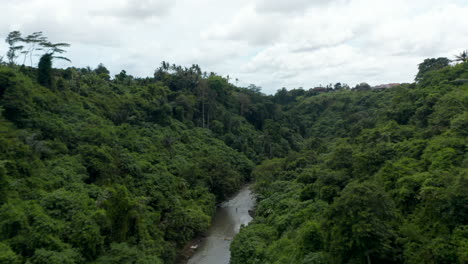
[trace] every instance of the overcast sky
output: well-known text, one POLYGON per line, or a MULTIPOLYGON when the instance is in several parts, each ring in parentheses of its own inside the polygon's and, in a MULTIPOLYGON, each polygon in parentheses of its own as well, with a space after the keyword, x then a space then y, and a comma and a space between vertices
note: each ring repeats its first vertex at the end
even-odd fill
MULTIPOLYGON (((271 93, 282 87, 293 88, 302 87, 306 88, 338 82, 346 83, 352 86, 360 82, 367 82, 372 85, 394 82, 412 82, 417 70, 417 64, 425 58, 443 56, 451 58, 468 47, 468 0, 229 0, 12 0, 0 0, 0 36, 3 40, 11 30, 20 30, 24 35, 40 30, 54 42, 67 42, 72 44, 67 55, 76 67, 95 66, 101 62, 115 74, 123 69, 135 76, 151 76, 162 60, 186 66, 198 63, 204 70, 239 79, 239 85, 255 84, 262 87, 262 92, 271 93)), ((7 45, 3 41, 0 45, 0 56, 6 53, 7 45)), ((66 68, 65 62, 58 65, 66 68)))

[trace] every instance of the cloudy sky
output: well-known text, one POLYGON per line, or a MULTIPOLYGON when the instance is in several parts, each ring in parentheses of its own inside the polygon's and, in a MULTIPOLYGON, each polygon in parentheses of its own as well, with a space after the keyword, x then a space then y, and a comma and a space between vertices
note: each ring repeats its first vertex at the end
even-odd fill
MULTIPOLYGON (((394 82, 411 82, 417 70, 417 64, 425 58, 443 56, 451 58, 468 47, 468 0, 229 0, 0 0, 0 38, 4 39, 11 30, 20 30, 24 35, 40 30, 54 42, 68 42, 72 44, 67 55, 77 67, 89 66, 94 67, 102 61, 114 75, 124 69, 130 74, 143 77, 151 75, 163 60, 182 65, 199 64, 204 70, 239 79, 239 85, 255 84, 262 87, 263 92, 271 93, 282 87, 292 88, 301 87, 307 88, 338 82, 346 83, 352 86, 360 82, 367 82, 373 85, 394 82)), ((3 41, 0 45, 0 55, 6 53, 7 46, 3 41)))

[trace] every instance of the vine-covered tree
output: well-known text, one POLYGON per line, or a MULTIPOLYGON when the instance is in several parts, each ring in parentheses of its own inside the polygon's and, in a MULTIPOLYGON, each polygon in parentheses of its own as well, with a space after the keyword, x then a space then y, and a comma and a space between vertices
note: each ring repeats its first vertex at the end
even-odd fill
POLYGON ((42 56, 41 57, 38 66, 38 83, 46 87, 51 88, 53 87, 52 63, 52 58, 53 60, 52 54, 48 53, 47 53, 42 56))

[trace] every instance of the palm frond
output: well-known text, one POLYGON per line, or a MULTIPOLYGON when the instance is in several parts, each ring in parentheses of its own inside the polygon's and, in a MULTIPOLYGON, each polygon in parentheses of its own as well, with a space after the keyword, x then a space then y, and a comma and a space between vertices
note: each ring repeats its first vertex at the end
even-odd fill
POLYGON ((51 58, 57 59, 61 59, 66 61, 71 62, 71 60, 65 57, 61 56, 54 56, 51 58))

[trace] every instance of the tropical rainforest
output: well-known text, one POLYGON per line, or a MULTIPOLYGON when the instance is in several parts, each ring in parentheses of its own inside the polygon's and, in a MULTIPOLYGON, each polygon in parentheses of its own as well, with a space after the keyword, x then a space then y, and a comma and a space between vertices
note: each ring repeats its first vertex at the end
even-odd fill
POLYGON ((340 83, 312 89, 280 89, 273 95, 265 95, 258 86, 236 87, 230 78, 202 71, 198 65, 185 67, 163 62, 150 77, 140 78, 130 75, 124 70, 113 77, 102 63, 95 68, 54 68, 53 64, 57 59, 68 60, 64 55, 68 43, 51 43, 39 31, 25 37, 16 31, 9 34, 7 40, 10 48, 0 66, 0 263, 61 264, 174 263, 183 245, 209 228, 217 204, 234 193, 247 182, 252 182, 257 204, 253 222, 242 228, 231 245, 231 264, 296 263, 468 263, 468 64, 465 52, 454 63, 446 58, 428 59, 421 63, 415 82, 386 89, 372 89, 365 82, 353 88, 340 83), (35 55, 41 56, 36 68, 32 62, 35 55))

